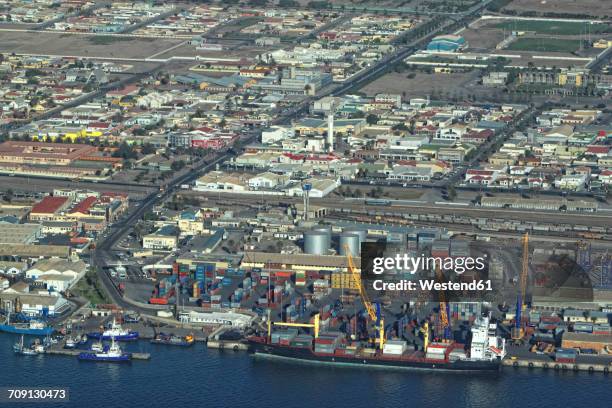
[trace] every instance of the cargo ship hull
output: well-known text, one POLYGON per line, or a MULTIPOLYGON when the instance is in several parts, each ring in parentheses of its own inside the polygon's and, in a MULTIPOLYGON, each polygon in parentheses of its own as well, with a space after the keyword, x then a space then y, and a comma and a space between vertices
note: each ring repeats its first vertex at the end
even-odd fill
POLYGON ((441 371, 485 371, 492 372, 499 371, 501 366, 501 359, 479 361, 469 360, 443 361, 434 361, 423 359, 396 359, 388 357, 360 356, 351 356, 314 353, 310 348, 299 348, 269 344, 249 340, 249 350, 257 357, 271 358, 297 362, 323 364, 343 366, 356 366, 376 368, 441 371))
POLYGON ((54 330, 52 327, 48 327, 39 329, 36 329, 27 327, 13 326, 15 325, 0 324, 0 331, 9 333, 29 335, 40 336, 44 336, 51 335, 54 330))

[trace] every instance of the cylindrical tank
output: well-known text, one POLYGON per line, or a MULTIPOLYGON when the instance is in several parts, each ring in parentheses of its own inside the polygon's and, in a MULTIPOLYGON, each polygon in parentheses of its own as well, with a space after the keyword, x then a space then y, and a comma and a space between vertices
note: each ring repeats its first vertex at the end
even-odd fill
POLYGON ((367 237, 367 230, 355 229, 346 229, 342 231, 345 234, 351 234, 358 235, 360 239, 360 243, 362 243, 366 241, 367 237))
POLYGON ((356 234, 350 234, 344 233, 339 236, 339 251, 340 255, 347 255, 347 248, 344 246, 348 247, 348 250, 352 256, 360 256, 360 236, 356 234))
POLYGON ((331 246, 332 242, 332 227, 330 226, 316 226, 318 227, 314 227, 312 231, 315 232, 321 232, 326 234, 327 238, 327 245, 326 243, 328 250, 331 246))
POLYGON ((308 231, 304 233, 304 252, 308 254, 321 255, 326 255, 330 247, 330 239, 329 235, 325 232, 319 231, 308 231))

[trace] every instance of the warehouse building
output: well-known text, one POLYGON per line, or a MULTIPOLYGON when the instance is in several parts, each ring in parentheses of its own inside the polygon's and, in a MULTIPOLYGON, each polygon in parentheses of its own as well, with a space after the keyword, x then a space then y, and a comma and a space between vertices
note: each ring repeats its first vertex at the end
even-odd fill
MULTIPOLYGON (((265 269, 267 268, 299 271, 335 271, 340 270, 345 272, 348 271, 348 262, 346 256, 324 255, 296 254, 283 254, 259 252, 247 252, 243 258, 241 266, 245 268, 250 268, 257 267, 265 269)), ((353 258, 355 264, 358 270, 360 263, 360 258, 353 258)))
POLYGON ((16 224, 0 222, 0 244, 31 244, 41 237, 42 233, 42 226, 38 224, 16 224))

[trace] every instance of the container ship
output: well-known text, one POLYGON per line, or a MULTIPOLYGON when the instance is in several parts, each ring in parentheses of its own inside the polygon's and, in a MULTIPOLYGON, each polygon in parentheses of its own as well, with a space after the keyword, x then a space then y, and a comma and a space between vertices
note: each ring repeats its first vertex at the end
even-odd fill
POLYGON ((139 333, 135 331, 130 331, 123 329, 121 325, 117 323, 114 319, 112 323, 107 329, 100 332, 92 332, 87 334, 87 336, 94 339, 103 340, 109 340, 113 339, 117 341, 134 341, 139 339, 139 333))
POLYGON ((490 322, 488 317, 483 317, 475 321, 472 331, 472 340, 469 349, 462 344, 448 341, 429 343, 429 329, 427 323, 424 332, 424 350, 410 351, 406 342, 402 340, 386 340, 378 343, 378 349, 363 347, 359 344, 351 344, 347 343, 345 334, 340 332, 317 333, 318 325, 314 324, 315 330, 314 336, 306 335, 298 335, 296 329, 273 332, 269 331, 269 336, 263 337, 255 336, 248 338, 250 351, 256 356, 303 362, 320 363, 335 365, 362 366, 401 369, 445 370, 450 371, 496 371, 500 369, 502 360, 505 356, 505 340, 496 335, 497 325, 490 322))

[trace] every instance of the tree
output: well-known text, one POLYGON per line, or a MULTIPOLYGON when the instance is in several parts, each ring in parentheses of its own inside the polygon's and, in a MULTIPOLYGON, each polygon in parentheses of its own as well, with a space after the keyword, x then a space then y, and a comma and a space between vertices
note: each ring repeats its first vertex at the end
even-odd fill
POLYGON ((13 190, 9 188, 9 190, 8 188, 4 194, 4 197, 5 201, 9 202, 9 204, 12 200, 14 196, 14 194, 13 190))
POLYGON ((174 171, 178 171, 185 167, 185 162, 182 160, 176 160, 178 161, 174 161, 171 165, 171 169, 174 171))
POLYGON ((455 199, 457 195, 456 190, 454 186, 455 185, 449 185, 448 190, 448 196, 451 201, 455 199))
POLYGON ((379 119, 377 115, 372 114, 368 114, 366 117, 366 121, 369 125, 373 125, 377 123, 379 119))
POLYGON ((149 154, 153 154, 156 152, 156 148, 150 143, 149 144, 148 142, 143 144, 141 149, 141 153, 146 155, 149 154))

